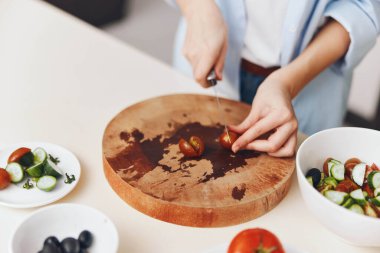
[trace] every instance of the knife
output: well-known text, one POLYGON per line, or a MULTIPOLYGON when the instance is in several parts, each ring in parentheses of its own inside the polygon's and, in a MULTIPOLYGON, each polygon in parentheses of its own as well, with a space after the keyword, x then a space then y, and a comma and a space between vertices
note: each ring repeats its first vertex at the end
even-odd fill
POLYGON ((224 115, 222 111, 221 105, 217 90, 217 83, 216 74, 214 69, 213 68, 207 77, 207 81, 212 87, 213 88, 217 103, 218 110, 219 112, 219 116, 221 121, 224 126, 229 142, 231 142, 231 141, 228 128, 227 129, 226 121, 224 115))

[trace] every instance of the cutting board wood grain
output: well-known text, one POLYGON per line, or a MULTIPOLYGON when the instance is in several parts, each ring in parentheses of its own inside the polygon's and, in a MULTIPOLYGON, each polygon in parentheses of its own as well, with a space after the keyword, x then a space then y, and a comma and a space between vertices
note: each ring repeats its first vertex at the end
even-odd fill
MULTIPOLYGON (((103 153, 104 173, 113 190, 127 203, 138 210, 152 217, 164 221, 187 226, 204 227, 217 227, 237 224, 251 220, 268 212, 282 200, 288 192, 294 167, 294 158, 275 158, 261 153, 250 151, 242 151, 235 154, 221 147, 218 142, 218 137, 223 131, 215 98, 210 96, 187 94, 177 94, 150 99, 131 106, 121 112, 108 124, 103 137, 103 153), (188 138, 192 135, 200 136, 206 143, 205 153, 199 158, 186 158, 179 152, 178 143, 179 138, 188 138)), ((238 124, 249 114, 250 106, 236 101, 221 99, 222 110, 228 124, 238 124)))

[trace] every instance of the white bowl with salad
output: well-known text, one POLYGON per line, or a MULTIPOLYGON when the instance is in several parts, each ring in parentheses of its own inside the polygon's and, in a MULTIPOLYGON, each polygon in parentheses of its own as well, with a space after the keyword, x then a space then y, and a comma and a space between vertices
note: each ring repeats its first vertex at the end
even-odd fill
POLYGON ((314 134, 304 141, 297 152, 296 161, 298 181, 302 196, 308 208, 317 218, 326 227, 348 243, 360 246, 380 246, 380 131, 362 128, 343 127, 325 130, 314 134))

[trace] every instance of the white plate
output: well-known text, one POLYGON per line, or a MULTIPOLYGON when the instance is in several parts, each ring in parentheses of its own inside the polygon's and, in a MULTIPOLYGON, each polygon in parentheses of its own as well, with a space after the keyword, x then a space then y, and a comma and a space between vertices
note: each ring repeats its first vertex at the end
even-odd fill
POLYGON ((0 190, 0 205, 2 205, 17 208, 28 208, 46 205, 60 199, 72 191, 77 184, 80 178, 81 168, 78 159, 68 150, 60 146, 53 144, 41 142, 28 142, 11 145, 0 150, 0 168, 6 168, 8 158, 11 153, 18 148, 23 147, 27 147, 33 150, 38 147, 45 149, 47 153, 59 158, 60 162, 58 165, 64 173, 72 174, 75 175, 76 180, 69 184, 64 184, 65 176, 62 177, 57 180, 57 185, 51 192, 46 192, 39 189, 35 186, 34 188, 27 190, 23 188, 24 180, 20 183, 16 184, 12 184, 8 187, 6 189, 0 190))
MULTIPOLYGON (((226 253, 228 249, 229 244, 224 244, 222 245, 216 246, 216 247, 209 250, 202 252, 205 253, 226 253)), ((282 243, 283 246, 286 253, 306 253, 308 252, 298 250, 294 248, 294 247, 284 243, 282 243)))
POLYGON ((14 253, 37 252, 42 249, 43 243, 46 238, 50 236, 56 236, 60 241, 67 237, 72 237, 77 238, 81 231, 86 230, 90 231, 93 235, 93 242, 89 249, 90 253, 113 253, 117 252, 118 246, 118 234, 115 226, 109 218, 99 211, 93 208, 87 206, 76 204, 58 204, 43 208, 33 213, 20 224, 13 233, 11 239, 9 246, 9 252, 14 253))

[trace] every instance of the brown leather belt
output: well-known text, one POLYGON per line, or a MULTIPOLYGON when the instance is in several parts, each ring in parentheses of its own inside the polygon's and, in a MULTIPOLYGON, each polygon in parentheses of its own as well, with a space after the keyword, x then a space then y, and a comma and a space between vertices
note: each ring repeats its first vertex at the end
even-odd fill
POLYGON ((277 66, 273 67, 265 68, 248 61, 249 60, 243 59, 242 58, 241 64, 241 68, 246 71, 253 74, 262 76, 266 77, 270 75, 273 72, 279 69, 280 67, 277 66))

